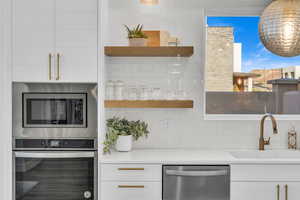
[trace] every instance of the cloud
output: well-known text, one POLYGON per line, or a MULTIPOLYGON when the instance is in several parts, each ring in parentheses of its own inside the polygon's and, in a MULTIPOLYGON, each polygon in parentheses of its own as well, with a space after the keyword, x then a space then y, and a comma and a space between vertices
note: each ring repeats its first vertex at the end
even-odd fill
POLYGON ((291 66, 300 65, 300 59, 298 58, 285 58, 275 55, 265 48, 263 44, 259 41, 256 46, 256 48, 255 52, 252 52, 248 55, 246 55, 246 59, 242 61, 242 70, 246 72, 248 72, 254 69, 268 69, 279 68, 283 68, 291 66))
POLYGON ((243 71, 248 72, 249 72, 255 69, 266 69, 283 68, 288 67, 293 65, 297 65, 296 63, 284 62, 279 62, 275 60, 269 59, 271 58, 266 58, 262 57, 257 59, 258 58, 251 59, 244 61, 243 61, 242 65, 243 71))

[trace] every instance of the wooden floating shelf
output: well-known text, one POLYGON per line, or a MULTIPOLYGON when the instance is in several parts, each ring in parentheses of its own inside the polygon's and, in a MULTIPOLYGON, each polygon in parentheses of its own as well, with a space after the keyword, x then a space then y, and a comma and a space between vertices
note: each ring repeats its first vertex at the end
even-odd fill
POLYGON ((105 54, 106 56, 117 57, 176 57, 180 54, 180 57, 189 57, 193 55, 194 51, 194 50, 193 46, 177 46, 179 47, 173 46, 149 47, 140 47, 120 46, 106 46, 105 49, 105 54))
POLYGON ((105 108, 193 108, 193 100, 139 100, 135 101, 131 100, 106 100, 105 103, 105 108))

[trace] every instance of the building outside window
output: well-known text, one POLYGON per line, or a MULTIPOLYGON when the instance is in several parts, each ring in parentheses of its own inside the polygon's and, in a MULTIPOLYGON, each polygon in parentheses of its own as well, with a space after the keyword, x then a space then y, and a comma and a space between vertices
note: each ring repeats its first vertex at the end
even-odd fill
POLYGON ((267 112, 275 114, 300 114, 300 57, 289 58, 285 58, 277 56, 268 51, 262 44, 259 39, 258 29, 259 17, 207 17, 206 65, 205 70, 206 114, 262 114, 267 112))

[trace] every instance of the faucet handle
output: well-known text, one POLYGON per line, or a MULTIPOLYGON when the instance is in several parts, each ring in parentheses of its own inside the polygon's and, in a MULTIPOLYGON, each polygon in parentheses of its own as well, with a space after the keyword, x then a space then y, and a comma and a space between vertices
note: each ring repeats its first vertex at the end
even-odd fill
POLYGON ((270 136, 268 139, 264 139, 264 145, 270 145, 270 136))

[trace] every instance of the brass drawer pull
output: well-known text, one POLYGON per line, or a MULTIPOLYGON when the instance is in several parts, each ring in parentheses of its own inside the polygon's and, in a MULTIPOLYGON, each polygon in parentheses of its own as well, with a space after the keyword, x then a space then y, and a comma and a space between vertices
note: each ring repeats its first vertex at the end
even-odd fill
POLYGON ((52 55, 50 52, 48 58, 49 58, 48 62, 49 66, 48 65, 49 69, 48 68, 49 72, 48 70, 49 75, 48 73, 49 77, 49 80, 53 79, 52 78, 52 68, 51 70, 52 66, 52 55))
POLYGON ((288 185, 285 185, 285 200, 288 200, 288 185))
POLYGON ((119 171, 143 171, 146 169, 144 168, 118 168, 119 171))
POLYGON ((56 80, 60 80, 60 55, 58 52, 57 57, 57 75, 56 80))
POLYGON ((277 189, 277 200, 280 200, 280 187, 279 183, 276 187, 277 189))
POLYGON ((118 188, 145 188, 145 186, 143 185, 118 185, 118 188))

